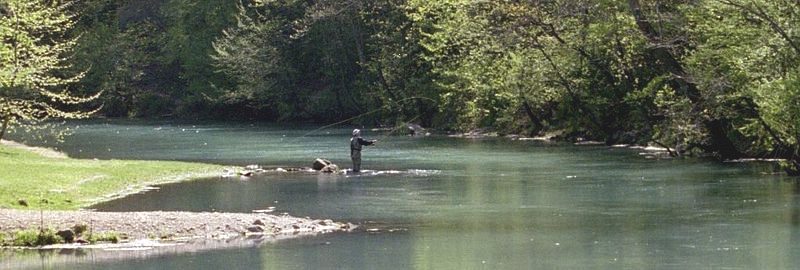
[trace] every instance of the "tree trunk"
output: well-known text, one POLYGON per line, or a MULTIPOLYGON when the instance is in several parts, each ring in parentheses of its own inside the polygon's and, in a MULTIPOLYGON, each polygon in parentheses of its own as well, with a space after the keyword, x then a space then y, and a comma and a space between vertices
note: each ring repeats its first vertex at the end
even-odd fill
POLYGON ((355 43, 355 47, 357 52, 358 60, 359 67, 362 67, 367 64, 367 61, 365 53, 365 46, 360 27, 358 25, 359 22, 356 20, 352 20, 352 30, 355 37, 354 39, 355 43))
MULTIPOLYGON (((652 55, 655 59, 653 65, 661 66, 665 71, 671 73, 672 77, 668 83, 671 87, 689 99, 695 112, 702 112, 703 103, 702 97, 697 87, 694 83, 687 79, 689 77, 683 66, 668 48, 661 46, 654 46, 651 49, 652 55)), ((702 124, 709 130, 710 142, 705 148, 706 151, 717 153, 721 159, 734 159, 744 156, 735 146, 728 136, 730 129, 727 119, 703 119, 702 124)), ((638 29, 648 40, 652 44, 658 44, 661 38, 659 34, 642 12, 639 0, 628 0, 630 11, 635 19, 638 29)))
POLYGON ((535 135, 542 131, 543 128, 540 122, 540 120, 534 112, 528 101, 525 97, 521 96, 520 98, 522 102, 524 110, 529 119, 532 126, 530 133, 531 136, 535 135))
POLYGON ((9 116, 5 116, 2 120, 2 126, 0 126, 0 140, 2 140, 3 139, 7 129, 8 128, 11 117, 9 116))

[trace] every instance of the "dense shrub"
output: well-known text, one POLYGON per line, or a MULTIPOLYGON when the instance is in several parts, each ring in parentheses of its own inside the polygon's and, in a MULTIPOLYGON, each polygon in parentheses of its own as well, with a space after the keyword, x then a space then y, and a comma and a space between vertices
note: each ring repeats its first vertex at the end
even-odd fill
POLYGON ((38 231, 36 230, 24 230, 16 232, 14 236, 13 245, 18 246, 41 246, 62 243, 63 239, 57 235, 55 231, 50 229, 38 231))

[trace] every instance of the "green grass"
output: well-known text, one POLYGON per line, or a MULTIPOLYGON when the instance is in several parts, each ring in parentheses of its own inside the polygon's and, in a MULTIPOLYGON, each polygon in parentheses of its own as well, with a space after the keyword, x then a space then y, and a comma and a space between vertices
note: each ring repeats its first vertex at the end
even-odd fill
POLYGON ((188 180, 194 177, 216 175, 222 172, 225 166, 197 163, 162 161, 95 160, 45 157, 27 150, 0 144, 0 208, 59 210, 71 210, 78 209, 109 198, 116 194, 122 194, 138 190, 149 185, 188 180))
POLYGON ((120 239, 122 239, 122 238, 119 233, 113 232, 103 232, 105 233, 90 234, 87 240, 91 243, 94 244, 100 242, 106 242, 115 243, 113 244, 119 243, 120 239))
POLYGON ((36 230, 24 230, 16 232, 14 236, 13 245, 16 246, 30 246, 28 247, 50 245, 54 244, 63 243, 63 239, 57 235, 55 231, 51 229, 50 229, 40 231, 36 230))

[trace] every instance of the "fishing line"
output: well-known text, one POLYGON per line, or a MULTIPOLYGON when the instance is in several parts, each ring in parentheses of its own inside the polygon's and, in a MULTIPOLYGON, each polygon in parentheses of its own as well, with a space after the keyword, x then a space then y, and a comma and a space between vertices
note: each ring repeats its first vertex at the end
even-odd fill
POLYGON ((397 125, 396 127, 392 129, 387 133, 380 137, 379 141, 383 141, 393 133, 401 128, 409 126, 407 125, 419 118, 422 114, 421 113, 419 114, 407 121, 403 122, 402 123, 401 125, 397 125))
POLYGON ((371 111, 364 113, 358 115, 338 122, 321 127, 311 131, 304 134, 297 138, 302 138, 315 133, 324 129, 326 129, 346 122, 351 121, 358 118, 374 113, 384 109, 384 107, 380 107, 382 108, 375 109, 371 111))
MULTIPOLYGON (((351 121, 358 118, 378 112, 385 109, 389 109, 391 111, 393 105, 398 105, 405 102, 410 100, 421 99, 428 100, 432 102, 436 103, 436 100, 426 97, 422 97, 417 96, 413 97, 410 97, 399 100, 398 101, 389 103, 378 108, 355 116, 350 118, 327 125, 321 127, 306 133, 295 139, 302 138, 320 131, 331 127, 339 125, 343 123, 351 121)), ((410 120, 405 122, 406 124, 416 119, 422 115, 420 114, 410 120)), ((402 126, 398 126, 389 133, 390 134, 402 126)), ((385 135, 384 137, 389 136, 385 135)))

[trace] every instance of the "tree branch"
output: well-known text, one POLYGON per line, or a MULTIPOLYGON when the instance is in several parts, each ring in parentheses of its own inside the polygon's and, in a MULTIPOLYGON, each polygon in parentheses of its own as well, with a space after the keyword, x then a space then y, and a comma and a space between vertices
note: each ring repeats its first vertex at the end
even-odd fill
POLYGON ((722 3, 730 6, 735 7, 741 10, 751 14, 767 22, 770 26, 770 28, 782 37, 793 49, 800 56, 800 47, 777 22, 771 17, 766 12, 762 7, 754 3, 753 4, 754 7, 748 6, 744 4, 736 3, 730 0, 721 0, 722 3))

